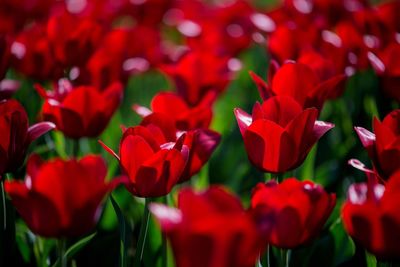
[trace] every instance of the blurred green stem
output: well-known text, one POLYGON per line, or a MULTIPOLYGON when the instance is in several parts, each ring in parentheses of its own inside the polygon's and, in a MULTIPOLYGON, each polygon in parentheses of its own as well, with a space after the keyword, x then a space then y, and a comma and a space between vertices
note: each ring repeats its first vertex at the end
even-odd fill
POLYGON ((270 267, 270 245, 267 245, 265 255, 264 263, 264 267, 270 267))
POLYGON ((284 179, 285 173, 280 173, 276 175, 276 179, 278 183, 281 183, 284 179))
POLYGON ((1 201, 2 201, 3 217, 3 230, 6 230, 7 226, 7 218, 6 202, 4 186, 4 180, 1 180, 0 185, 1 183, 1 192, 2 196, 1 201))
POLYGON ((284 267, 289 267, 290 258, 291 250, 289 249, 281 249, 281 266, 284 267))
MULTIPOLYGON (((162 267, 167 267, 168 265, 168 247, 166 235, 165 233, 162 233, 162 242, 161 246, 162 258, 162 267)), ((167 196, 163 196, 165 197, 162 197, 162 201, 164 205, 168 205, 167 196)))
POLYGON ((67 267, 67 259, 65 254, 66 252, 66 239, 62 238, 61 238, 57 240, 59 261, 61 263, 61 267, 67 267))
POLYGON ((77 158, 79 154, 79 139, 73 139, 72 155, 75 158, 77 158))
POLYGON ((272 178, 272 174, 270 173, 264 173, 264 177, 265 181, 266 182, 270 181, 272 178))
POLYGON ((136 267, 140 267, 142 262, 143 254, 145 246, 146 238, 148 230, 149 218, 150 215, 148 206, 151 202, 151 198, 145 198, 145 203, 141 226, 138 240, 136 252, 135 256, 134 265, 136 267))

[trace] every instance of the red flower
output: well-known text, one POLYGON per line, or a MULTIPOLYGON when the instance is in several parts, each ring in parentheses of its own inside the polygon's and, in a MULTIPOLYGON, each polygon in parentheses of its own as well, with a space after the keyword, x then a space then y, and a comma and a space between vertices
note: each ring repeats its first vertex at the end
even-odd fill
POLYGON ((101 157, 97 156, 89 155, 78 161, 74 159, 64 161, 60 159, 56 159, 48 162, 42 162, 38 156, 34 156, 30 157, 27 167, 27 175, 24 181, 5 181, 5 189, 11 198, 13 204, 31 230, 36 234, 47 237, 73 237, 85 234, 93 228, 100 215, 101 210, 100 207, 101 202, 107 193, 111 191, 119 182, 119 180, 115 180, 109 184, 104 181, 107 173, 107 168, 105 163, 101 157))
POLYGON ((111 85, 102 92, 98 91, 97 88, 90 86, 82 86, 74 87, 66 80, 60 80, 58 86, 55 87, 53 91, 46 92, 39 84, 35 86, 40 95, 46 100, 42 109, 42 114, 44 119, 54 122, 59 130, 63 132, 68 137, 77 139, 83 137, 96 137, 104 130, 122 99, 123 89, 121 83, 115 83, 111 85))
MULTIPOLYGON (((342 83, 345 79, 345 75, 338 75, 332 76, 325 80, 323 78, 325 74, 320 72, 325 71, 323 66, 319 66, 311 67, 302 63, 288 62, 281 67, 277 69, 276 65, 271 65, 268 80, 269 78, 270 83, 269 85, 259 77, 253 73, 251 74, 259 90, 263 100, 265 100, 272 96, 278 95, 286 95, 291 97, 297 101, 303 108, 315 107, 319 110, 321 110, 323 105, 326 100, 340 96, 344 88, 342 83)), ((304 57, 302 60, 307 61, 304 57)))
POLYGON ((321 186, 310 181, 299 181, 294 178, 288 178, 279 184, 274 180, 270 181, 265 184, 261 183, 256 186, 252 194, 251 203, 252 208, 269 215, 268 217, 272 222, 269 243, 276 247, 290 249, 306 243, 310 241, 317 236, 334 208, 336 201, 336 195, 325 192, 321 186))
POLYGON ((217 187, 211 187, 207 191, 200 193, 193 192, 191 189, 182 190, 179 194, 178 201, 178 209, 172 208, 158 204, 151 204, 150 209, 161 225, 162 229, 170 240, 174 254, 177 267, 209 267, 213 266, 224 267, 247 267, 254 266, 263 244, 263 232, 259 230, 250 213, 245 212, 239 200, 235 197, 221 188, 217 187))
POLYGON ((232 74, 228 68, 228 58, 219 56, 211 52, 197 49, 189 52, 182 56, 179 61, 173 64, 163 66, 162 70, 174 80, 178 94, 184 98, 189 105, 196 105, 201 102, 204 96, 211 91, 219 94, 224 91, 230 80, 232 74))
POLYGON ((372 161, 375 168, 382 178, 386 179, 392 175, 398 170, 400 169, 400 109, 393 111, 386 116, 382 122, 375 118, 373 122, 374 133, 371 132, 361 127, 354 127, 364 147, 367 151, 369 156, 372 161))
POLYGON ((293 99, 287 96, 277 96, 269 99, 261 105, 258 102, 254 105, 252 117, 241 109, 235 109, 235 115, 242 135, 244 140, 244 144, 250 161, 257 167, 266 172, 279 173, 285 172, 293 169, 299 166, 303 161, 314 144, 329 130, 335 125, 317 120, 318 110, 313 108, 303 110, 299 104, 293 99))
POLYGON ((128 128, 124 132, 120 142, 120 157, 105 145, 101 143, 104 148, 118 159, 123 170, 129 178, 129 182, 125 184, 126 188, 133 194, 140 197, 158 197, 166 195, 170 192, 172 188, 179 180, 186 165, 189 151, 186 146, 183 146, 184 134, 175 142, 168 142, 160 129, 155 127, 136 126, 128 128))
POLYGON ((176 129, 174 121, 166 114, 156 112, 148 115, 142 120, 141 125, 150 128, 155 127, 162 131, 167 142, 176 142, 183 133, 185 134, 184 143, 189 149, 189 153, 187 163, 184 171, 179 180, 179 183, 189 180, 193 175, 199 172, 209 159, 219 143, 221 138, 220 134, 214 131, 207 129, 197 129, 183 132, 176 129))
POLYGON ((63 13, 51 16, 47 24, 47 37, 49 41, 56 60, 66 67, 81 66, 85 63, 99 44, 103 35, 103 29, 100 23, 89 18, 84 18, 71 14, 65 11, 63 13))
POLYGON ((152 112, 161 113, 169 117, 173 122, 178 130, 186 131, 187 130, 193 130, 201 128, 208 128, 212 119, 212 104, 215 99, 215 94, 211 92, 205 96, 200 103, 195 106, 189 106, 185 100, 181 96, 174 93, 166 92, 161 92, 154 96, 151 102, 151 111, 144 107, 134 105, 133 108, 139 115, 146 116, 152 112))
POLYGON ((342 208, 341 216, 347 233, 379 259, 384 260, 400 258, 400 248, 397 243, 400 238, 400 204, 399 200, 400 188, 400 173, 397 173, 390 177, 386 185, 381 184, 370 178, 368 183, 353 184, 349 187, 347 195, 347 200, 342 208))
POLYGON ((398 60, 400 57, 400 44, 396 42, 392 42, 386 47, 375 54, 371 52, 368 53, 368 57, 370 61, 372 66, 380 79, 381 85, 385 93, 389 96, 393 98, 398 102, 400 102, 400 64, 398 60))
POLYGON ((10 100, 6 101, 0 101, 0 178, 4 173, 14 171, 23 163, 27 149, 30 143, 56 126, 52 123, 48 122, 43 122, 35 124, 29 127, 27 115, 23 107, 15 100, 10 100))

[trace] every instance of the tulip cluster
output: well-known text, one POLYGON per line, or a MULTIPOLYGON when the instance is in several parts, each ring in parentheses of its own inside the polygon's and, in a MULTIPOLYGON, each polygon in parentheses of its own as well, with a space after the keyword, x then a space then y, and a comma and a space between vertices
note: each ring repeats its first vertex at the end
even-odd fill
POLYGON ((400 237, 400 111, 400 37, 399 0, 384 1, 372 4, 365 0, 282 0, 274 7, 259 5, 250 0, 101 0, 2 0, 0 7, 0 230, 0 266, 33 266, 66 266, 112 265, 159 266, 169 267, 168 246, 172 249, 175 267, 237 267, 297 265, 288 258, 293 253, 294 259, 304 259, 302 266, 321 266, 365 263, 362 247, 379 261, 400 260, 398 241, 400 237), (110 256, 110 263, 84 262, 76 252, 87 245, 89 251, 97 249, 102 240, 116 240, 117 220, 119 229, 120 254, 110 256), (361 158, 368 155, 372 164, 371 170, 354 158, 349 161, 350 165, 366 173, 367 182, 362 182, 341 165, 352 157, 361 158), (331 263, 317 261, 315 253, 335 247, 331 263), (340 240, 351 248, 340 254, 336 251, 339 244, 326 245, 338 231, 340 240), (51 241, 43 248, 45 239, 55 238, 59 244, 58 261, 51 241), (236 163, 231 173, 236 177, 215 177, 236 163), (250 92, 256 88, 261 98, 257 101, 250 92), (373 116, 372 131, 364 120, 373 116), (163 78, 159 89, 155 76, 163 78), (341 190, 347 185, 347 199, 341 190), (360 99, 350 98, 362 91, 360 99), (372 93, 367 91, 374 86, 378 89, 372 93), (66 244, 70 245, 78 241, 66 252, 66 244), (150 96, 147 88, 157 91, 150 96), (362 144, 354 142, 357 134, 362 144), (151 213, 158 224, 151 223, 151 213), (342 104, 352 102, 346 109, 342 104))

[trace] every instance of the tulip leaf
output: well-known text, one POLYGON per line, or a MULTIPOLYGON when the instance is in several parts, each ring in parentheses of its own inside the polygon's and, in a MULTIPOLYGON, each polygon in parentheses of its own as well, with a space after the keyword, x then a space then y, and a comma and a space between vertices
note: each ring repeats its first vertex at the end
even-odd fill
POLYGON ((115 212, 117 216, 118 220, 120 235, 120 258, 119 265, 120 267, 124 267, 128 266, 128 249, 130 244, 130 240, 129 238, 131 230, 130 231, 129 225, 126 220, 118 204, 112 196, 113 195, 110 195, 110 199, 115 212))
POLYGON ((376 267, 377 265, 377 261, 375 256, 371 254, 366 251, 365 253, 366 259, 366 261, 367 267, 376 267))
MULTIPOLYGON (((68 249, 65 254, 65 256, 67 259, 71 259, 84 247, 94 238, 97 233, 96 231, 95 233, 83 238, 68 248, 68 249)), ((57 260, 53 266, 54 267, 60 267, 61 265, 61 264, 58 258, 57 260)))

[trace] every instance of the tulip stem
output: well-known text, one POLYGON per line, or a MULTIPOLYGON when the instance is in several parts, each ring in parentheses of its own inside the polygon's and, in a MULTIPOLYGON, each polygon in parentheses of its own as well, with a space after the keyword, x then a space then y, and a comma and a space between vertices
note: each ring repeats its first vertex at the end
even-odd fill
POLYGON ((270 245, 267 245, 265 255, 265 264, 264 262, 265 267, 269 267, 271 266, 270 263, 270 245))
POLYGON ((281 266, 285 267, 289 267, 290 259, 291 250, 289 249, 281 249, 281 266))
POLYGON ((66 239, 62 238, 61 238, 57 240, 58 244, 58 248, 59 258, 59 262, 62 264, 59 266, 63 267, 67 267, 67 258, 65 254, 66 252, 66 239))
POLYGON ((6 204, 5 193, 4 186, 4 182, 2 179, 0 183, 1 185, 2 202, 3 216, 3 230, 6 230, 7 226, 7 220, 6 216, 7 216, 6 204))
POLYGON ((79 153, 80 144, 79 143, 79 139, 74 139, 73 141, 72 152, 72 156, 75 158, 77 158, 79 153))
POLYGON ((150 215, 148 207, 151 201, 151 199, 149 198, 145 198, 145 202, 144 211, 140 228, 140 231, 137 246, 135 257, 134 264, 135 267, 140 267, 142 262, 145 245, 148 228, 149 220, 150 215))
MULTIPOLYGON (((165 233, 162 233, 162 248, 161 246, 162 252, 162 267, 167 267, 168 265, 168 250, 167 246, 168 246, 167 242, 166 235, 165 233)), ((168 205, 167 196, 164 196, 162 199, 163 204, 168 205)))

